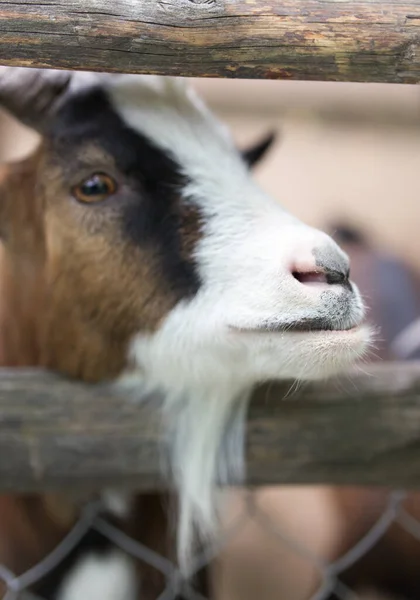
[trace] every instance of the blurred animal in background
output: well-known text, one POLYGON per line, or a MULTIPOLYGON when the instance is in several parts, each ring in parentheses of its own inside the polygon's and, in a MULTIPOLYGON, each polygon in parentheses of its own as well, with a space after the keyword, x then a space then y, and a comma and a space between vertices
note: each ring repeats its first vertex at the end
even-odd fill
POLYGON ((377 250, 362 229, 347 223, 338 223, 327 227, 332 236, 350 257, 352 277, 359 287, 368 309, 369 320, 379 327, 380 332, 375 344, 375 354, 372 358, 387 360, 420 358, 420 334, 418 322, 420 315, 420 278, 404 261, 388 252, 377 250))
MULTIPOLYGON (((370 321, 380 329, 372 360, 417 360, 420 356, 420 334, 418 321, 420 314, 420 278, 400 258, 376 249, 361 229, 345 222, 332 225, 327 229, 350 257, 352 268, 352 276, 358 285, 367 307, 370 321)), ((379 541, 340 578, 351 588, 358 590, 363 586, 380 591, 372 592, 374 599, 382 593, 408 600, 417 600, 420 596, 420 543, 411 533, 404 530, 398 523, 394 523, 379 541)), ((386 507, 390 491, 377 488, 343 487, 334 489, 335 502, 341 516, 337 530, 337 557, 347 551, 362 538, 382 515, 386 507)), ((420 494, 410 493, 404 506, 413 517, 420 520, 420 494)))

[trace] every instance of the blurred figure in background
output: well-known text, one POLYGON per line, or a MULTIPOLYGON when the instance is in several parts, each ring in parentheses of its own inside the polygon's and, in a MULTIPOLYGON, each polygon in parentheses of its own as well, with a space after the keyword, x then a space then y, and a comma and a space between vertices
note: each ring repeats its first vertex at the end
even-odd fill
POLYGON ((350 225, 339 223, 328 228, 331 235, 349 256, 351 263, 351 277, 359 288, 368 308, 368 319, 379 328, 379 332, 372 360, 420 359, 420 279, 402 260, 389 254, 378 251, 371 245, 362 231, 350 225))
MULTIPOLYGON (((331 234, 351 259, 352 278, 359 287, 368 307, 368 318, 379 330, 374 359, 395 360, 412 360, 420 358, 420 279, 404 262, 391 254, 376 250, 357 228, 344 224, 339 224, 330 228, 331 234)), ((377 588, 390 594, 389 598, 403 598, 407 600, 418 600, 420 596, 420 546, 417 538, 397 524, 393 522, 382 538, 339 578, 353 590, 366 586, 369 590, 377 588)), ((364 536, 385 511, 389 492, 381 488, 346 486, 335 488, 336 507, 341 511, 341 523, 336 532, 337 540, 341 546, 337 552, 337 557, 348 551, 364 536)), ((420 519, 420 494, 410 493, 405 503, 406 511, 416 519, 420 519)), ((370 591, 365 597, 362 593, 360 598, 384 598, 370 591)), ((338 600, 334 594, 329 600, 338 600)))

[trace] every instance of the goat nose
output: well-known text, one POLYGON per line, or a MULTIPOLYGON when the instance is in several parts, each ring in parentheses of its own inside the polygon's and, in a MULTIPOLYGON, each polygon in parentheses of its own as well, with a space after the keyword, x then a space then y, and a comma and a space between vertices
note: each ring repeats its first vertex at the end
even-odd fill
POLYGON ((334 284, 345 285, 349 283, 350 271, 348 268, 346 271, 338 270, 333 268, 325 267, 325 273, 328 284, 334 284))
POLYGON ((335 263, 331 265, 327 264, 317 264, 314 259, 313 264, 296 264, 292 269, 292 274, 294 278, 302 284, 311 285, 317 284, 332 285, 350 286, 349 279, 350 273, 347 265, 335 263))

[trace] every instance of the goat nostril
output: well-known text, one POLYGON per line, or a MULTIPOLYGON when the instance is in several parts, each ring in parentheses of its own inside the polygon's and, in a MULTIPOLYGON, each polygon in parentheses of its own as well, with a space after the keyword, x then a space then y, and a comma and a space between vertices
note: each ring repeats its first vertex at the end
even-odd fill
POLYGON ((292 274, 294 278, 298 281, 303 284, 325 284, 329 283, 326 273, 313 271, 314 272, 301 272, 293 271, 292 274))
POLYGON ((327 281, 331 285, 335 284, 342 285, 346 284, 348 281, 348 277, 347 273, 344 273, 340 271, 332 270, 328 270, 326 275, 327 281))
POLYGON ((311 270, 304 271, 296 270, 292 270, 292 276, 300 283, 308 285, 313 284, 336 285, 348 285, 349 281, 349 273, 327 268, 321 271, 311 270))

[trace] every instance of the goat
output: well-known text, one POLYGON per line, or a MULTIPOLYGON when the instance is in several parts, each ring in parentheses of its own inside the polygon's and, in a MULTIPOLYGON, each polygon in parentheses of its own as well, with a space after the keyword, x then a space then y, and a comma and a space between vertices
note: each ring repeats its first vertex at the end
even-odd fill
MULTIPOLYGON (((163 449, 169 481, 177 491, 176 558, 172 554, 171 529, 160 496, 120 497, 120 503, 107 502, 108 509, 129 534, 178 561, 183 577, 191 576, 191 556, 198 544, 215 539, 224 498, 218 492, 218 485, 244 481, 243 450, 244 416, 253 386, 270 379, 317 379, 327 377, 350 365, 365 353, 372 334, 364 319, 364 306, 357 288, 349 278, 349 260, 329 236, 300 222, 264 193, 251 178, 250 169, 262 156, 270 143, 239 153, 228 133, 183 80, 149 76, 130 76, 3 67, 0 73, 0 103, 22 122, 41 133, 42 143, 34 155, 3 173, 0 194, 0 231, 4 247, 2 275, 2 341, 6 364, 41 366, 89 383, 108 381, 140 402, 152 389, 162 395, 162 418, 167 428, 168 447, 163 449)), ((91 539, 90 554, 75 555, 64 579, 42 595, 67 600, 78 598, 123 600, 156 596, 159 584, 142 570, 139 589, 133 564, 115 553, 95 553, 100 542, 91 539)), ((68 505, 69 525, 76 517, 69 497, 63 507, 68 505)))

